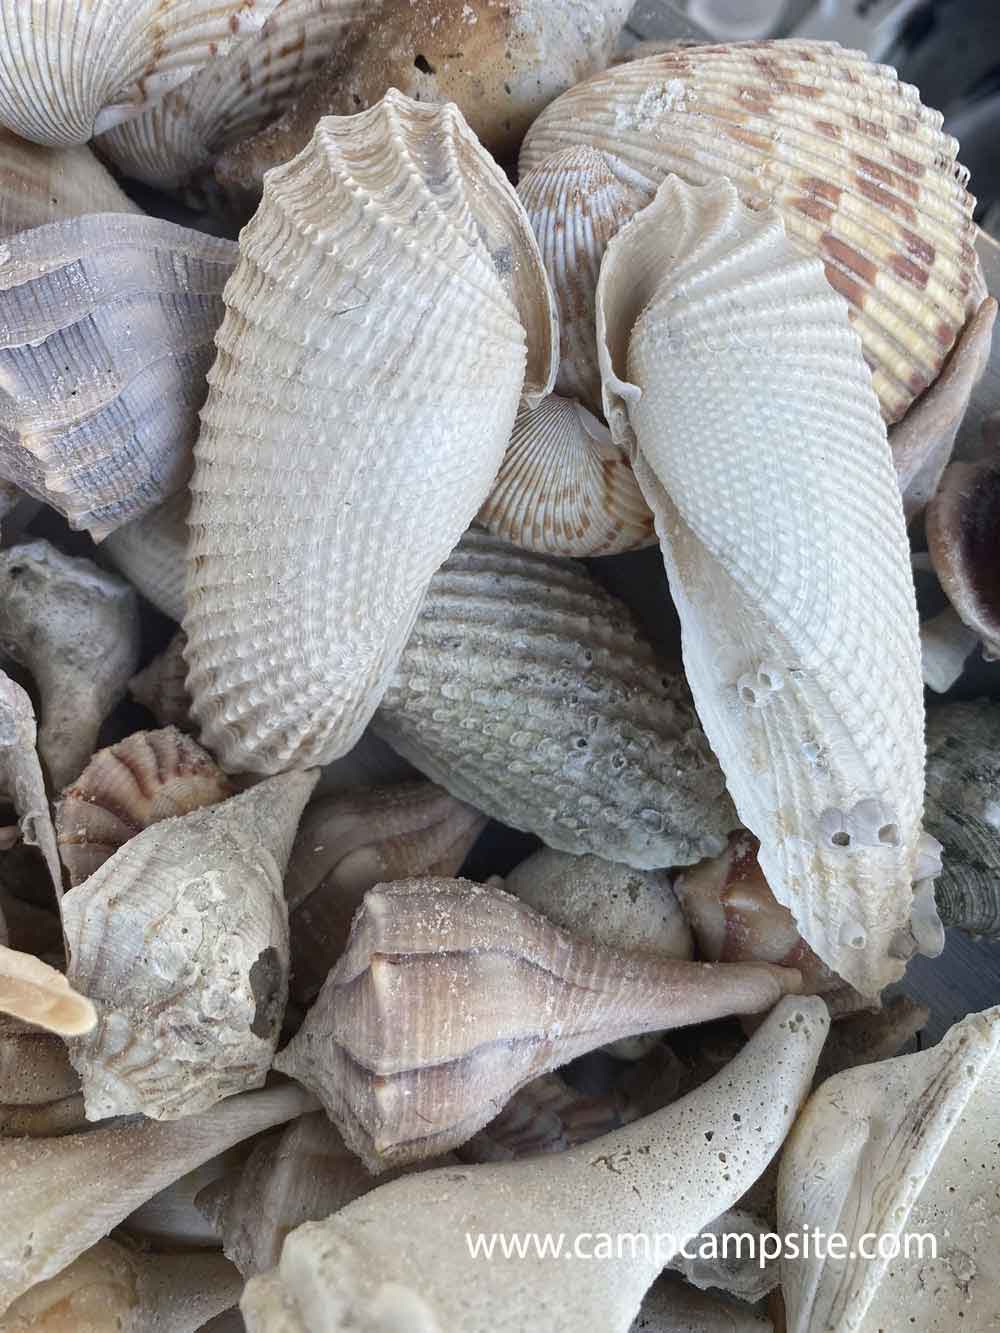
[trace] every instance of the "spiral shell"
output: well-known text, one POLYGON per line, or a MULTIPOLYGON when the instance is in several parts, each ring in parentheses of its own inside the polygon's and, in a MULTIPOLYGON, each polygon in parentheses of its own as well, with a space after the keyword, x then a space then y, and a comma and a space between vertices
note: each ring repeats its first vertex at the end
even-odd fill
POLYGON ((233 795, 233 788, 209 755, 190 739, 171 726, 159 731, 137 732, 114 745, 98 752, 73 784, 64 790, 57 812, 56 826, 61 857, 73 886, 79 885, 110 858, 118 848, 152 824, 215 804, 233 795))
POLYGON ((49 149, 31 143, 8 131, 0 129, 0 240, 37 226, 89 213, 142 212, 124 193, 93 154, 85 147, 49 149))
POLYGON ((475 140, 454 106, 426 108, 392 91, 369 113, 321 121, 309 146, 296 160, 269 175, 263 204, 241 235, 241 262, 229 284, 192 483, 186 616, 188 683, 204 741, 228 770, 264 772, 329 761, 351 748, 379 703, 414 622, 428 582, 483 502, 502 458, 523 385, 528 398, 547 391, 554 368, 554 311, 534 237, 511 186, 475 140))
POLYGON ((724 790, 724 780, 700 732, 682 677, 665 672, 626 607, 604 592, 580 565, 524 552, 474 530, 467 534, 432 582, 395 677, 373 722, 377 734, 455 797, 510 826, 535 833, 550 847, 579 854, 589 852, 642 869, 687 864, 722 850, 724 836, 738 822, 724 790))
POLYGON ((928 507, 926 517, 926 533, 932 565, 951 603, 965 625, 981 638, 983 656, 990 660, 1000 658, 1000 584, 997 573, 1000 548, 1000 463, 989 461, 980 463, 953 463, 946 468, 937 492, 928 507))
POLYGON ((534 407, 524 404, 519 408, 508 447, 489 496, 477 519, 491 533, 526 549, 554 555, 581 556, 610 555, 654 542, 652 515, 637 484, 627 454, 614 444, 606 427, 584 407, 569 399, 550 394, 534 407))
POLYGON ((848 300, 885 420, 896 422, 937 375, 957 336, 986 294, 974 248, 973 199, 966 190, 967 172, 956 163, 957 142, 940 131, 941 115, 922 106, 916 90, 897 81, 895 71, 833 44, 781 40, 766 42, 681 48, 611 69, 568 91, 542 113, 529 130, 520 156, 523 174, 561 149, 582 143, 608 154, 621 180, 651 193, 670 172, 697 186, 728 177, 747 205, 773 205, 798 249, 823 260, 828 281, 848 300))
POLYGON ((187 516, 190 498, 185 488, 148 513, 117 528, 102 542, 101 553, 153 606, 179 624, 184 614, 185 559, 187 539, 187 516))
POLYGON ((78 145, 143 109, 220 53, 247 27, 256 25, 277 0, 132 0, 124 7, 113 0, 89 0, 84 13, 68 14, 62 0, 0 0, 0 123, 36 144, 78 145))
POLYGON ((820 261, 802 258, 784 235, 783 219, 773 210, 750 212, 727 180, 696 189, 671 176, 648 208, 613 239, 604 258, 598 295, 598 323, 608 418, 618 439, 634 448, 636 476, 653 508, 673 597, 681 618, 686 673, 706 732, 721 762, 740 817, 761 841, 760 866, 777 900, 791 910, 801 934, 823 962, 867 997, 901 975, 912 948, 913 881, 920 851, 923 775, 922 687, 917 614, 903 514, 884 424, 844 301, 827 286, 820 261))
POLYGON ((128 841, 82 884, 63 898, 63 917, 71 959, 68 976, 97 1003, 99 1023, 90 1037, 74 1042, 70 1054, 81 1078, 89 1119, 137 1112, 158 1119, 173 1119, 205 1110, 223 1097, 263 1083, 276 1048, 287 995, 288 938, 282 881, 298 820, 318 775, 314 772, 282 775, 217 805, 153 824, 128 841))

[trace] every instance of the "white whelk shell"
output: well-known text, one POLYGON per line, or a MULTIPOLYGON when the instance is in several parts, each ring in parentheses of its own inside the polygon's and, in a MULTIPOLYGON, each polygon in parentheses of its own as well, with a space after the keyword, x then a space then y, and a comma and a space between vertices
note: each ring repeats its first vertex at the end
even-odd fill
POLYGON ((570 1245, 578 1236, 627 1231, 674 1237, 678 1247, 731 1205, 762 1172, 784 1138, 807 1091, 829 1021, 822 1001, 809 997, 783 1000, 735 1060, 713 1081, 656 1114, 567 1152, 501 1164, 427 1171, 379 1187, 324 1222, 307 1224, 287 1237, 277 1269, 248 1283, 241 1304, 249 1333, 306 1333, 316 1327, 314 1311, 325 1310, 329 1333, 355 1326, 415 1330, 462 1329, 463 1333, 522 1333, 525 1328, 544 1328, 549 1333, 579 1333, 580 1328, 626 1333, 648 1288, 672 1252, 639 1245, 610 1262, 568 1263, 551 1255, 524 1262, 486 1262, 454 1239, 481 1226, 486 1232, 565 1234, 570 1245))
POLYGON ((118 527, 105 538, 100 549, 102 554, 153 606, 179 624, 184 614, 185 563, 187 540, 187 520, 190 498, 186 488, 149 512, 118 527))
POLYGON ((35 143, 55 145, 83 144, 93 136, 138 113, 220 53, 243 29, 260 21, 254 11, 268 12, 278 0, 132 0, 124 9, 112 0, 89 0, 85 14, 67 15, 60 0, 2 0, 0 7, 0 123, 35 143))
POLYGON ((918 927, 912 885, 917 876, 923 789, 922 686, 916 606, 904 520, 888 442, 869 374, 842 299, 828 287, 820 260, 803 258, 785 237, 781 217, 773 210, 750 212, 727 180, 698 189, 670 177, 650 206, 610 241, 598 290, 598 326, 607 413, 615 436, 635 450, 635 474, 654 511, 674 601, 681 617, 686 673, 707 735, 721 762, 740 817, 761 841, 760 864, 776 898, 791 910, 804 939, 829 967, 868 997, 901 975, 918 927))
POLYGON ((979 637, 986 660, 1000 659, 1000 588, 997 581, 998 550, 1000 546, 1000 461, 995 458, 975 463, 955 462, 945 469, 939 488, 927 508, 926 531, 932 565, 950 602, 965 625, 979 637))
POLYGON ((53 1139, 0 1139, 0 1167, 4 1181, 4 1226, 0 1232, 0 1315, 26 1290, 57 1273, 110 1232, 141 1203, 190 1170, 245 1139, 315 1108, 315 1101, 295 1085, 287 1085, 227 1099, 206 1112, 168 1125, 146 1120, 126 1122, 53 1139))
POLYGON ((38 847, 44 860, 57 898, 62 894, 62 876, 45 783, 36 748, 37 733, 33 708, 28 694, 0 670, 0 790, 12 803, 18 818, 18 831, 25 844, 38 847))
POLYGON ((38 751, 52 787, 58 790, 78 775, 93 752, 100 725, 124 692, 139 660, 139 624, 136 594, 121 578, 100 569, 89 560, 65 555, 46 541, 39 539, 0 550, 0 649, 29 670, 41 696, 41 722, 38 732, 38 751))
POLYGON ((65 515, 73 528, 86 528, 97 541, 131 518, 143 515, 184 486, 190 471, 199 410, 206 393, 205 375, 215 354, 213 338, 223 314, 222 290, 237 258, 236 244, 154 218, 104 212, 50 224, 8 239, 0 269, 0 472, 65 515))
POLYGON ((80 1075, 89 1119, 136 1113, 169 1120, 206 1110, 221 1098, 263 1084, 277 1045, 287 995, 288 931, 282 881, 297 823, 318 775, 313 771, 278 776, 222 803, 153 824, 119 848, 97 871, 63 898, 63 915, 71 959, 68 974, 97 1004, 99 1022, 90 1036, 71 1045, 71 1058, 80 1075))
POLYGON ((204 742, 228 770, 266 772, 331 761, 355 744, 389 683, 431 577, 480 507, 500 464, 522 389, 530 402, 549 390, 554 372, 556 326, 551 296, 532 230, 512 188, 452 105, 427 108, 391 90, 377 106, 354 117, 323 119, 300 157, 268 175, 262 207, 241 234, 239 266, 230 281, 192 480, 186 616, 188 681, 204 742), (415 439, 420 440, 421 464, 412 466, 415 439))
POLYGON ((33 956, 0 945, 0 1013, 8 1014, 62 1036, 78 1036, 94 1028, 97 1020, 94 1007, 90 1000, 72 988, 64 975, 33 956))
POLYGON ((797 1232, 803 1225, 847 1238, 845 1254, 781 1259, 788 1333, 813 1333, 819 1329, 837 1329, 839 1333, 874 1333, 912 1326, 933 1333, 964 1327, 986 1330, 1000 1307, 1000 1286, 994 1261, 1000 1234, 995 1198, 1000 1175, 1000 1007, 956 1023, 935 1048, 845 1072, 825 1082, 808 1101, 786 1144, 779 1171, 779 1232, 797 1232), (891 1239, 933 1235, 936 1252, 892 1251, 891 1239), (880 1239, 865 1258, 859 1251, 859 1238, 867 1233, 880 1239))
POLYGON ((502 465, 477 519, 490 533, 527 549, 555 555, 596 556, 618 553, 655 542, 652 516, 635 479, 627 454, 614 443, 606 426, 578 402, 552 394, 535 406, 520 405, 502 465))
POLYGON ((87 213, 142 212, 124 193, 89 149, 81 147, 51 149, 37 146, 6 130, 0 129, 0 241, 34 227, 87 213))
POLYGON ((196 731, 196 725, 190 715, 190 698, 186 690, 187 664, 183 656, 187 637, 179 630, 163 652, 154 657, 146 667, 129 681, 129 692, 136 701, 146 707, 161 726, 173 726, 186 731, 196 731))

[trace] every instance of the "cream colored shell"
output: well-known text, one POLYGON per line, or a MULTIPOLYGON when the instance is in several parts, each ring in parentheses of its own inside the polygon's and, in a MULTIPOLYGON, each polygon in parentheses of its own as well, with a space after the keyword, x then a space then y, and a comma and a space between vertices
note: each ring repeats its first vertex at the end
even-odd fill
POLYGON ((77 1036, 92 1029, 97 1021, 93 1004, 83 995, 72 988, 63 975, 34 956, 0 945, 0 1013, 8 1014, 63 1036, 77 1036))
MULTIPOLYGON (((613 239, 604 258, 598 295, 598 325, 608 418, 618 439, 635 450, 635 473, 654 511, 673 598, 681 617, 686 672, 705 730, 721 762, 740 817, 761 841, 760 866, 778 901, 789 907, 806 942, 832 970, 869 997, 900 976, 914 946, 910 931, 919 858, 923 791, 922 681, 916 608, 902 508, 883 421, 845 302, 827 284, 819 260, 803 258, 786 238, 776 210, 750 212, 727 180, 698 189, 670 176, 649 207, 613 239)), ((943 947, 941 928, 925 947, 943 947)))
POLYGON ((522 389, 531 398, 547 391, 554 373, 554 311, 534 237, 513 190, 453 107, 427 108, 391 91, 374 109, 353 117, 324 119, 300 157, 268 176, 265 200, 241 238, 241 261, 225 292, 227 314, 219 334, 192 482, 186 616, 188 684, 204 742, 229 770, 264 772, 331 761, 351 748, 376 708, 401 654, 429 581, 480 506, 500 463, 522 389))
POLYGON ((798 250, 823 259, 829 282, 848 299, 885 419, 894 422, 936 377, 956 338, 986 294, 974 248, 973 198, 965 188, 969 174, 956 163, 957 142, 941 132, 941 115, 922 106, 916 89, 898 82, 894 70, 830 43, 781 40, 772 42, 684 47, 613 68, 575 87, 543 111, 528 132, 520 157, 521 172, 528 173, 555 152, 581 143, 609 154, 622 181, 652 191, 670 172, 697 186, 728 177, 748 205, 774 205, 798 250))
POLYGON ((164 614, 179 623, 184 615, 184 596, 187 520, 190 497, 185 488, 151 511, 117 528, 104 539, 100 553, 154 606, 164 614))
POLYGON ((0 240, 37 226, 88 213, 140 212, 94 155, 85 147, 45 148, 27 141, 9 131, 0 129, 0 240))

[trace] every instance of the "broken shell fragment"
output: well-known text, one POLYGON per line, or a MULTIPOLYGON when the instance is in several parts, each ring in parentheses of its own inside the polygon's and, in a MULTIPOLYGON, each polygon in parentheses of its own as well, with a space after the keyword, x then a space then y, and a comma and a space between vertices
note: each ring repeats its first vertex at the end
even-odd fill
POLYGON ((77 780, 64 790, 57 811, 57 833, 61 856, 72 886, 80 885, 119 848, 144 829, 164 819, 184 815, 202 807, 214 805, 232 795, 234 790, 210 755, 176 728, 168 727, 158 731, 138 732, 95 754, 77 780))
POLYGON ((412 879, 371 889, 355 920, 349 943, 293 1041, 277 1056, 275 1067, 315 1090, 348 1145, 375 1172, 451 1150, 482 1129, 523 1084, 600 1045, 632 1034, 704 1021, 726 1014, 763 1011, 800 986, 799 973, 762 964, 705 965, 589 945, 559 929, 507 893, 461 880, 412 879))
POLYGON ((927 508, 926 519, 927 541, 933 567, 949 600, 966 626, 981 637, 983 656, 990 660, 1000 657, 1000 580, 997 573, 1000 562, 1000 462, 991 461, 979 463, 953 463, 944 472, 939 488, 927 508))
POLYGON ((391 90, 375 108, 355 116, 323 119, 301 155, 268 175, 264 200, 240 239, 240 262, 229 284, 192 479, 186 616, 188 682, 203 741, 227 770, 269 773, 335 759, 352 747, 374 712, 399 659, 431 577, 483 503, 502 459, 522 389, 529 402, 548 391, 555 371, 555 315, 534 235, 513 189, 452 105, 427 108, 391 90), (278 579, 283 596, 260 598, 278 579), (420 439, 421 467, 411 466, 416 439, 420 439))
POLYGON ((692 186, 729 178, 745 205, 774 208, 798 252, 823 261, 828 282, 848 300, 885 420, 895 422, 938 375, 959 333, 987 295, 974 248, 973 198, 965 188, 969 173, 956 163, 957 142, 940 131, 941 115, 922 106, 915 88, 898 82, 895 70, 831 43, 780 41, 686 47, 615 67, 567 91, 540 114, 527 133, 519 163, 526 174, 559 150, 582 143, 607 154, 619 179, 651 193, 672 172, 692 186))
POLYGON ((136 701, 146 707, 161 726, 174 726, 185 731, 196 731, 196 725, 190 715, 190 698, 186 689, 187 665, 184 655, 186 637, 182 631, 178 631, 166 648, 128 682, 129 692, 136 701))
POLYGON ((830 288, 818 259, 804 259, 786 237, 777 210, 750 211, 727 180, 696 189, 671 176, 653 203, 613 238, 606 251, 598 292, 598 330, 608 418, 615 436, 633 450, 636 476, 653 509, 673 597, 682 621, 685 671, 706 733, 719 758, 741 820, 761 840, 760 865, 777 900, 789 908, 804 939, 826 965, 868 998, 899 977, 924 920, 915 909, 923 792, 922 684, 916 604, 902 507, 883 421, 845 302, 830 288))
POLYGON ((75 1036, 90 1031, 97 1021, 93 1003, 71 987, 65 976, 35 957, 0 945, 0 1011, 64 1036, 75 1036))
POLYGON ((30 671, 41 697, 41 722, 38 732, 38 751, 52 787, 59 790, 78 775, 94 751, 98 731, 104 719, 123 694, 139 659, 139 620, 135 593, 121 578, 99 569, 91 560, 67 556, 46 541, 39 539, 0 550, 0 645, 7 654, 30 671))
POLYGON ((374 731, 452 795, 509 826, 537 834, 549 847, 577 854, 588 852, 643 869, 688 864, 723 850, 725 834, 739 823, 724 788, 724 779, 702 735, 682 677, 665 670, 626 606, 605 592, 581 565, 523 551, 471 529, 432 580, 394 679, 375 718, 374 731))
POLYGON ((352 919, 369 889, 380 883, 420 876, 448 877, 457 874, 476 839, 486 825, 487 818, 427 781, 420 780, 379 789, 367 788, 314 801, 305 812, 296 837, 285 878, 285 894, 288 905, 292 966, 292 995, 302 1004, 311 1002, 347 944, 352 919))
POLYGON ((0 269, 3 312, 0 322, 0 472, 66 516, 72 528, 86 528, 97 541, 128 520, 148 512, 183 486, 189 475, 198 414, 206 393, 205 376, 215 354, 213 337, 223 315, 222 290, 237 258, 234 243, 153 218, 104 212, 39 227, 8 239, 0 269))
POLYGON ((156 608, 179 624, 185 609, 184 595, 187 519, 190 498, 186 488, 149 512, 118 527, 105 538, 100 549, 102 555, 156 608))
POLYGON ((562 1152, 508 1163, 426 1171, 380 1186, 324 1222, 306 1224, 287 1237, 277 1269, 248 1283, 241 1304, 249 1333, 306 1333, 316 1327, 312 1311, 331 1311, 329 1330, 380 1326, 411 1330, 462 1329, 464 1333, 521 1333, 526 1327, 573 1333, 584 1328, 626 1333, 647 1289, 672 1255, 669 1247, 638 1246, 608 1262, 568 1264, 552 1254, 533 1256, 531 1262, 484 1261, 455 1240, 478 1218, 490 1232, 566 1235, 569 1245, 576 1237, 635 1232, 673 1238, 677 1247, 729 1208, 761 1173, 780 1146, 807 1091, 829 1022, 822 1000, 804 997, 781 1001, 736 1059, 715 1079, 675 1104, 591 1143, 562 1152))
POLYGON ((71 1058, 80 1075, 89 1119, 138 1113, 157 1119, 173 1119, 203 1111, 230 1094, 263 1085, 278 1041, 287 996, 288 936, 282 881, 297 823, 318 775, 314 771, 281 775, 217 805, 150 825, 118 849, 100 868, 63 898, 63 916, 71 959, 68 974, 97 1004, 99 1022, 90 1036, 72 1043, 71 1058))
POLYGON ((81 147, 51 149, 33 144, 6 130, 0 129, 0 240, 41 225, 89 213, 142 212, 124 193, 89 149, 81 147))
POLYGON ((954 608, 949 604, 944 610, 920 623, 921 661, 924 684, 936 693, 945 694, 962 676, 969 658, 979 644, 979 634, 967 626, 954 608))
POLYGON ((38 847, 46 865, 57 900, 62 894, 62 877, 55 836, 44 779, 36 748, 37 733, 33 708, 28 694, 0 670, 0 790, 12 803, 18 818, 17 830, 26 845, 38 847))

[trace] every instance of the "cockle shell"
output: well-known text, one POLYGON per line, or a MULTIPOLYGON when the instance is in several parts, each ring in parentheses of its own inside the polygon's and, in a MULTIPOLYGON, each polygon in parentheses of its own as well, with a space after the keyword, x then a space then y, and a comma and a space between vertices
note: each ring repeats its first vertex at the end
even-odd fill
POLYGON ((62 893, 62 877, 55 836, 44 779, 36 748, 37 733, 34 713, 30 698, 20 686, 0 670, 0 790, 13 805, 18 818, 17 830, 25 844, 38 847, 44 860, 57 899, 62 893))
POLYGON ((65 976, 35 957, 0 945, 0 1013, 8 1014, 63 1036, 75 1036, 91 1030, 97 1021, 94 1007, 88 999, 70 986, 65 976))
POLYGON ((521 404, 506 452, 489 495, 478 515, 478 522, 495 535, 526 549, 555 555, 584 556, 610 555, 654 542, 652 515, 636 482, 626 453, 614 443, 605 425, 577 402, 552 394, 533 407, 521 404))
POLYGON ((650 193, 670 172, 697 186, 727 177, 748 205, 774 205, 798 251, 823 259, 830 284, 847 298, 886 421, 897 421, 937 375, 956 338, 986 295, 974 247, 973 198, 966 190, 967 172, 955 163, 957 142, 940 131, 941 115, 922 106, 916 90, 897 81, 895 71, 833 44, 783 40, 769 42, 688 47, 619 66, 574 87, 543 111, 526 136, 519 163, 524 174, 558 151, 581 143, 609 154, 619 178, 650 193))
POLYGON ((522 551, 472 529, 432 581, 395 677, 374 720, 375 732, 451 794, 507 825, 535 833, 550 847, 574 853, 591 852, 641 869, 686 864, 722 850, 724 834, 737 825, 719 770, 698 727, 683 678, 665 671, 625 605, 608 595, 580 565, 522 551))
POLYGON ((146 514, 120 526, 107 536, 100 547, 101 553, 158 610, 179 623, 183 617, 185 606, 184 597, 187 520, 190 498, 185 488, 146 514))
POLYGON ((27 1289, 56 1274, 111 1231, 142 1202, 185 1173, 245 1139, 315 1108, 315 1101, 295 1085, 288 1085, 229 1098, 202 1114, 166 1124, 146 1120, 128 1121, 50 1140, 0 1138, 0 1166, 4 1181, 4 1226, 0 1232, 0 1314, 27 1289))
POLYGON ((87 528, 97 541, 127 520, 145 514, 183 486, 190 471, 198 411, 206 393, 205 375, 215 353, 213 338, 223 313, 221 292, 236 261, 237 247, 231 242, 146 216, 100 213, 49 224, 10 238, 3 248, 0 270, 0 472, 65 515, 73 527, 87 528))
POLYGON ((56 145, 80 144, 143 109, 222 51, 249 25, 259 22, 254 10, 270 10, 277 0, 130 0, 125 8, 111 0, 89 0, 84 14, 67 14, 61 0, 0 0, 0 124, 37 143, 56 145))
POLYGON ((522 1333, 526 1329, 546 1329, 546 1333, 627 1332, 648 1287, 671 1256, 669 1244, 624 1250, 613 1262, 568 1263, 552 1255, 521 1262, 485 1261, 460 1240, 466 1232, 564 1234, 570 1246, 577 1237, 626 1231, 673 1237, 678 1247, 731 1205, 761 1173, 783 1140, 806 1094, 829 1021, 822 1000, 809 997, 783 1000, 736 1059, 714 1081, 654 1115, 570 1151, 509 1163, 423 1172, 379 1187, 326 1221, 304 1225, 287 1238, 277 1270, 248 1283, 241 1305, 249 1333, 306 1333, 318 1327, 314 1311, 324 1310, 328 1332, 380 1326, 423 1331, 461 1329, 463 1333, 522 1333))
POLYGON ((554 310, 534 236, 513 190, 453 107, 424 107, 391 90, 375 108, 356 116, 321 120, 308 147, 293 162, 269 174, 263 204, 240 236, 240 263, 229 285, 192 480, 186 616, 188 683, 204 741, 228 770, 266 772, 333 760, 351 748, 376 708, 409 635, 428 582, 479 508, 500 465, 522 388, 529 400, 548 390, 554 370, 554 310), (420 440, 421 466, 412 467, 414 440, 420 440))
POLYGON ((259 192, 264 173, 303 149, 319 116, 348 114, 373 104, 393 87, 423 103, 455 103, 480 141, 495 155, 512 155, 533 118, 553 98, 580 79, 604 67, 632 7, 631 0, 512 0, 498 6, 493 0, 381 0, 369 5, 334 0, 331 9, 350 11, 354 22, 306 89, 274 124, 223 154, 215 173, 225 187, 259 192), (359 9, 365 22, 356 22, 359 9))
POLYGON ((66 556, 45 540, 38 539, 0 550, 0 650, 30 670, 41 699, 41 722, 38 732, 38 751, 53 789, 59 790, 77 776, 93 753, 99 728, 110 710, 122 696, 139 660, 139 625, 136 595, 122 579, 99 569, 89 559, 66 556))
POLYGON ((223 1097, 263 1084, 277 1045, 287 996, 288 936, 282 881, 297 823, 318 775, 314 772, 283 774, 217 805, 155 823, 124 844, 82 884, 63 898, 63 916, 71 958, 68 976, 98 1004, 98 1024, 91 1035, 72 1044, 71 1059, 80 1074, 90 1120, 137 1112, 156 1119, 173 1119, 203 1111, 223 1097))
POLYGON ((57 812, 57 830, 60 853, 72 886, 79 885, 108 860, 116 850, 151 824, 226 800, 235 791, 209 754, 175 728, 168 727, 158 731, 138 732, 95 754, 77 780, 64 790, 57 812))
POLYGON ((772 1321, 749 1307, 717 1293, 700 1291, 673 1275, 664 1275, 654 1283, 644 1298, 641 1310, 629 1333, 773 1333, 772 1321))
POLYGON ((314 801, 307 809, 300 824, 285 877, 285 895, 288 904, 292 967, 291 993, 301 1004, 312 1001, 346 946, 352 920, 367 891, 378 883, 424 875, 448 877, 456 874, 487 821, 486 817, 427 781, 419 780, 383 788, 367 788, 314 801))
POLYGON ((983 656, 990 660, 1000 658, 1000 583, 997 573, 1000 556, 1000 460, 976 463, 953 463, 945 471, 938 489, 927 509, 926 530, 931 562, 945 592, 964 623, 981 638, 983 656))
POLYGON ((186 688, 187 664, 183 655, 187 640, 182 630, 177 632, 163 652, 159 654, 140 672, 129 681, 128 691, 136 701, 146 707, 161 726, 172 725, 186 731, 195 731, 196 725, 190 715, 190 699, 186 688))
POLYGON ((35 1286, 18 1299, 0 1320, 0 1333, 108 1333, 196 1333, 209 1318, 231 1307, 238 1300, 242 1286, 238 1270, 219 1254, 146 1254, 110 1240, 103 1240, 77 1258, 62 1272, 35 1286))
POLYGON ((982 701, 950 704, 929 708, 927 716, 927 758, 925 812, 926 825, 943 846, 942 871, 934 886, 939 911, 944 924, 1000 940, 1000 702, 982 701))
POLYGON ((728 1013, 764 1011, 800 984, 797 972, 763 965, 707 965, 593 946, 554 926, 507 893, 462 880, 412 879, 370 890, 356 918, 347 949, 331 973, 298 1034, 278 1056, 274 1066, 315 1090, 348 1145, 374 1171, 435 1155, 458 1146, 484 1127, 522 1085, 604 1043, 637 1033, 705 1021, 728 1013))
POLYGON ((1000 1283, 993 1260, 1000 1238, 996 1196, 1000 1175, 1000 1008, 993 1008, 957 1023, 935 1048, 845 1072, 824 1083, 806 1104, 786 1144, 779 1171, 778 1231, 787 1234, 806 1226, 847 1237, 843 1257, 782 1257, 782 1281, 789 1333, 836 1329, 840 1333, 874 1333, 913 1327, 933 1333, 964 1327, 986 1330, 1000 1306, 1000 1283), (936 1254, 892 1253, 889 1241, 903 1233, 935 1237, 936 1254), (878 1236, 877 1254, 863 1259, 857 1245, 864 1233, 878 1236))
POLYGON ((0 241, 34 227, 89 213, 142 212, 117 185, 95 156, 85 147, 50 149, 33 144, 6 130, 0 129, 0 241))
MULTIPOLYGON (((695 189, 670 176, 651 205, 609 242, 598 289, 598 329, 608 418, 615 436, 633 450, 637 478, 653 509, 674 600, 681 618, 686 675, 742 821, 761 840, 760 865, 777 900, 789 908, 803 937, 824 963, 867 997, 901 975, 919 926, 911 885, 919 865, 923 786, 922 686, 917 615, 904 517, 883 421, 845 302, 829 287, 818 259, 805 259, 786 238, 776 210, 747 210, 728 180, 695 189)), ((944 945, 939 929, 927 949, 944 945)))

